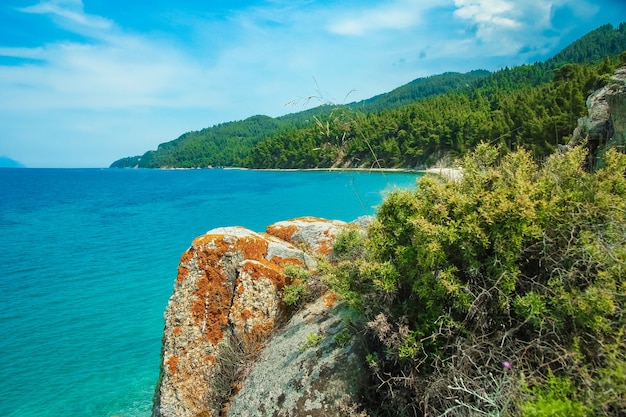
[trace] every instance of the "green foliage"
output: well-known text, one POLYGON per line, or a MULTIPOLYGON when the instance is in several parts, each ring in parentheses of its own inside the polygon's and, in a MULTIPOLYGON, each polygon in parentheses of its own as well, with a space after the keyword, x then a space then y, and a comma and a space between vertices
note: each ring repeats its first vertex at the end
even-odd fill
POLYGON ((336 237, 333 246, 333 256, 337 259, 353 259, 363 253, 365 241, 365 235, 361 230, 354 228, 344 228, 336 237))
POLYGON ((291 307, 299 304, 310 293, 307 285, 310 277, 311 277, 311 273, 300 265, 288 264, 284 267, 284 271, 289 283, 283 289, 283 302, 291 307))
POLYGON ((370 112, 391 109, 416 102, 426 98, 461 90, 465 90, 480 80, 490 75, 489 71, 483 70, 476 70, 463 74, 450 72, 414 80, 407 84, 397 88, 387 93, 376 96, 356 103, 352 103, 347 106, 358 111, 365 111, 370 112))
POLYGON ((604 25, 592 31, 565 48, 552 58, 546 61, 546 65, 557 67, 567 63, 577 63, 598 61, 609 55, 619 54, 625 49, 623 45, 626 40, 626 25, 620 22, 619 27, 615 28, 610 24, 604 25))
POLYGON ((545 157, 567 141, 577 124, 577 119, 586 115, 585 97, 595 88, 602 86, 613 72, 617 58, 611 58, 595 64, 566 64, 556 68, 549 68, 540 64, 504 70, 482 79, 474 87, 427 98, 396 108, 374 112, 352 110, 346 106, 337 106, 328 114, 313 118, 309 123, 270 137, 256 145, 254 151, 245 161, 246 166, 257 168, 307 168, 346 165, 368 168, 377 167, 419 167, 432 164, 444 155, 461 156, 473 149, 482 141, 505 145, 511 150, 524 146, 536 158, 545 157))
POLYGON ((297 304, 301 301, 303 297, 305 297, 308 292, 305 284, 301 283, 296 283, 292 284, 289 284, 284 287, 283 292, 283 301, 288 305, 292 306, 297 304))
POLYGON ((157 150, 147 152, 141 156, 126 158, 113 162, 112 167, 169 168, 173 167, 182 168, 191 168, 213 166, 239 166, 255 144, 270 134, 275 133, 286 126, 282 121, 261 115, 251 117, 243 121, 237 121, 224 123, 198 131, 189 132, 172 141, 160 144, 157 150))
MULTIPOLYGON (((624 397, 626 356, 624 310, 626 302, 626 176, 626 156, 613 150, 607 153, 604 167, 596 172, 585 172, 586 149, 579 147, 552 155, 541 167, 536 164, 528 151, 507 152, 506 148, 479 144, 475 152, 462 160, 463 174, 459 180, 448 180, 426 175, 415 190, 398 190, 390 194, 381 205, 364 244, 360 245, 361 257, 352 256, 327 269, 327 282, 367 318, 365 329, 370 335, 370 367, 374 371, 380 397, 376 399, 395 410, 388 415, 408 413, 417 398, 429 398, 431 387, 439 386, 437 401, 424 401, 428 408, 420 411, 427 414, 450 413, 461 404, 470 409, 501 408, 505 404, 519 400, 509 411, 529 415, 620 415, 626 408, 624 397), (508 373, 506 391, 490 376, 503 370, 497 364, 510 360, 514 365, 508 373), (522 388, 522 375, 528 387, 524 395, 513 395, 522 388), (471 380, 482 382, 473 387, 464 384, 471 380), (406 402, 399 401, 406 394, 406 402)), ((342 238, 341 247, 350 247, 348 236, 342 238)))
POLYGON ((544 385, 534 387, 530 390, 532 399, 521 404, 520 409, 523 416, 534 417, 586 417, 594 415, 582 401, 576 400, 577 394, 576 387, 572 380, 566 377, 556 377, 550 373, 544 385))
POLYGON ((310 333, 306 335, 306 339, 304 344, 303 346, 303 350, 304 350, 317 346, 322 339, 323 338, 321 334, 315 333, 310 333))
POLYGON ((339 346, 346 346, 349 341, 351 340, 352 336, 348 328, 343 328, 334 335, 333 338, 334 343, 338 345, 339 346))
POLYGON ((293 264, 289 263, 291 264, 286 264, 284 268, 284 272, 287 278, 292 281, 298 280, 306 282, 311 276, 311 272, 300 265, 293 264))

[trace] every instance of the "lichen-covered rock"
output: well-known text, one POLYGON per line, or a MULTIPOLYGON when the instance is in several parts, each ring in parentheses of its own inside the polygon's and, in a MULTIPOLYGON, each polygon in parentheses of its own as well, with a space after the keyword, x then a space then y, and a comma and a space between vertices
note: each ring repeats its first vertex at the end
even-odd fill
POLYGON ((259 234, 240 227, 215 229, 195 239, 189 249, 182 255, 174 290, 166 309, 160 378, 155 397, 153 416, 180 417, 218 416, 223 400, 213 383, 221 353, 235 339, 247 349, 253 349, 264 341, 270 334, 282 310, 281 291, 286 282, 283 266, 290 263, 311 267, 314 263, 313 259, 301 250, 288 243, 271 236, 259 234))
POLYGON ((343 227, 365 228, 372 218, 361 218, 353 224, 309 217, 275 223, 267 228, 267 233, 257 233, 241 227, 218 228, 196 238, 189 249, 181 257, 174 289, 166 310, 160 376, 154 397, 153 417, 214 417, 226 415, 270 415, 258 410, 284 410, 275 415, 328 415, 339 415, 339 410, 349 402, 358 380, 357 354, 353 346, 343 345, 346 339, 341 322, 342 307, 334 304, 335 299, 331 293, 307 306, 273 339, 279 324, 289 321, 288 310, 282 299, 284 287, 291 283, 284 270, 286 265, 295 264, 314 272, 317 257, 331 254, 334 239, 343 227), (263 357, 255 367, 248 380, 245 376, 251 358, 263 357), (304 349, 310 333, 316 342, 304 349), (231 407, 230 399, 241 389, 240 393, 231 407), (268 388, 276 397, 263 394, 268 388), (253 401, 250 397, 258 394, 264 396, 253 401), (272 374, 264 370, 268 368, 276 368, 272 374), (283 384, 296 384, 291 389, 283 384), (262 378, 264 386, 256 386, 262 378))
POLYGON ((345 416, 348 405, 356 402, 356 394, 363 376, 360 355, 349 333, 343 316, 348 314, 345 307, 339 304, 333 304, 333 297, 321 297, 294 316, 282 332, 271 339, 267 344, 261 356, 251 369, 240 390, 230 401, 227 415, 241 417, 304 417, 345 416))
POLYGON ((347 223, 339 220, 329 220, 312 217, 302 217, 295 219, 277 222, 267 227, 266 232, 270 234, 304 249, 311 254, 327 256, 332 252, 332 245, 337 235, 342 228, 346 227, 347 223))

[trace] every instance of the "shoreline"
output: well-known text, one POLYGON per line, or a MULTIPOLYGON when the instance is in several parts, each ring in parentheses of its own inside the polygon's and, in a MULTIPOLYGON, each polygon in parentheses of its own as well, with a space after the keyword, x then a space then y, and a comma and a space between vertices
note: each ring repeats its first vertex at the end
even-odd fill
POLYGON ((195 168, 166 168, 162 167, 156 169, 165 170, 184 170, 207 169, 238 170, 251 171, 286 172, 363 172, 386 173, 404 173, 427 174, 432 174, 440 176, 447 179, 458 180, 461 178, 463 173, 462 168, 456 168, 444 167, 438 168, 436 167, 424 169, 400 168, 338 168, 334 167, 324 168, 268 168, 264 169, 237 167, 217 167, 195 168))
POLYGON ((452 168, 448 167, 420 169, 402 168, 318 168, 286 169, 277 168, 261 169, 234 167, 224 167, 221 169, 230 170, 270 171, 273 172, 365 172, 388 173, 412 173, 431 174, 438 175, 445 178, 453 180, 459 180, 462 175, 462 168, 452 168))

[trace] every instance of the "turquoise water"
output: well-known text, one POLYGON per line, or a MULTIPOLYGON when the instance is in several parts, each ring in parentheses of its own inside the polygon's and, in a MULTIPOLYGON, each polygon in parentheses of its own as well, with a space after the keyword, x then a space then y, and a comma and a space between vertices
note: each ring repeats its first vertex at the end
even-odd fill
POLYGON ((283 172, 231 170, 192 170, 184 171, 85 169, 0 169, 0 356, 0 417, 65 416, 149 416, 154 388, 157 379, 164 310, 173 287, 179 257, 195 237, 219 226, 240 225, 259 231, 276 221, 307 215, 350 221, 361 215, 373 213, 386 189, 415 186, 416 174, 395 174, 336 172, 283 172))

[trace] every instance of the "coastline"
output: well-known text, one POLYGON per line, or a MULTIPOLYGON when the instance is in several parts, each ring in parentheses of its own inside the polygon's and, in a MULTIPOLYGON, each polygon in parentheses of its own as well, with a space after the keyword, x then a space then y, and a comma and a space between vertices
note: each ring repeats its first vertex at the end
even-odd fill
POLYGON ((462 168, 436 167, 424 169, 398 168, 349 168, 345 167, 339 168, 335 167, 321 168, 269 168, 263 169, 239 167, 218 167, 196 168, 162 168, 157 169, 166 170, 182 170, 205 169, 241 170, 246 171, 290 172, 364 172, 387 173, 403 173, 432 174, 437 175, 450 180, 458 181, 462 176, 462 168))
POLYGON ((420 171, 422 172, 434 174, 450 180, 457 181, 461 179, 463 172, 461 168, 447 168, 441 167, 443 168, 431 168, 420 171))
POLYGON ((452 179, 459 179, 462 174, 462 169, 458 168, 434 168, 422 169, 400 168, 335 168, 331 167, 327 168, 273 168, 261 169, 237 167, 224 167, 221 169, 230 170, 240 170, 263 171, 290 172, 314 172, 318 171, 323 172, 367 172, 390 173, 426 173, 433 174, 452 179))

